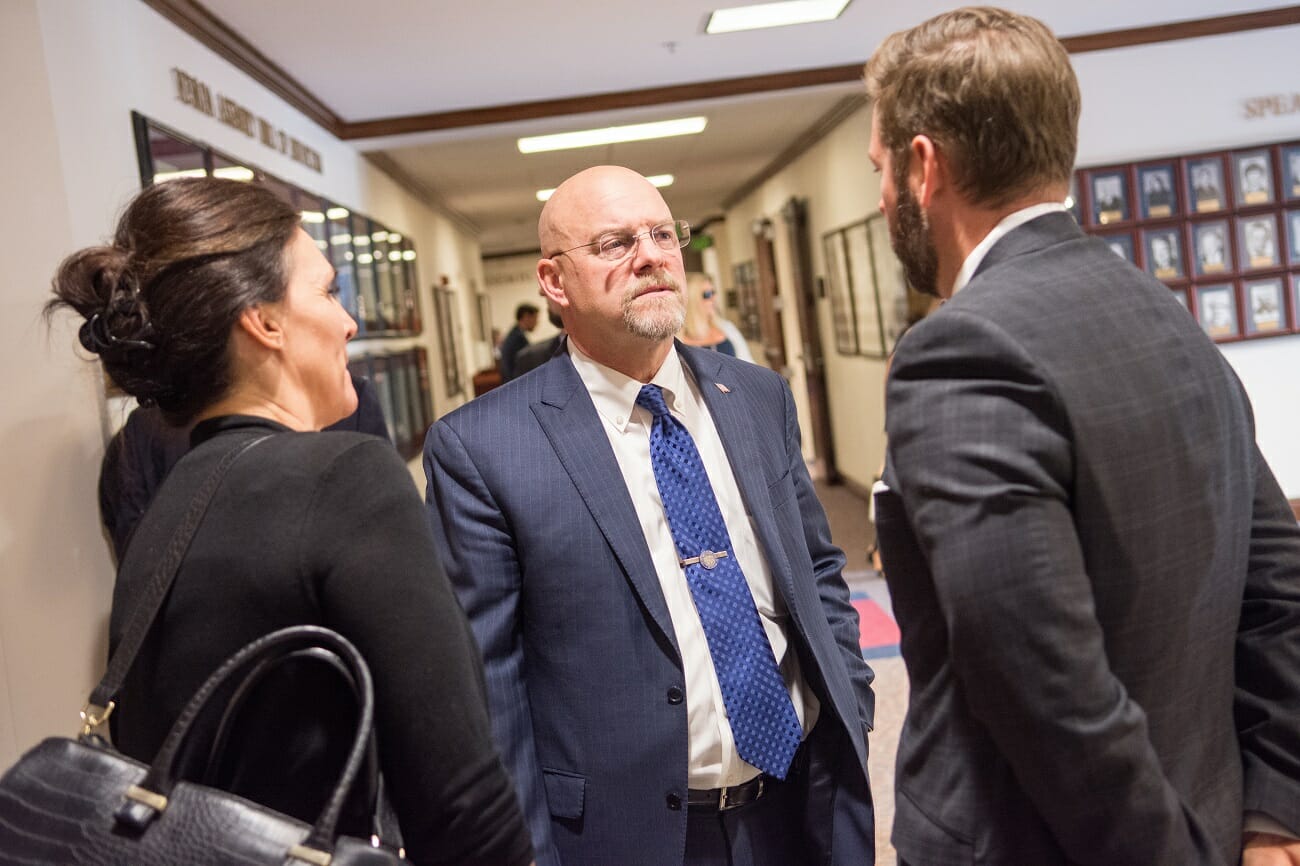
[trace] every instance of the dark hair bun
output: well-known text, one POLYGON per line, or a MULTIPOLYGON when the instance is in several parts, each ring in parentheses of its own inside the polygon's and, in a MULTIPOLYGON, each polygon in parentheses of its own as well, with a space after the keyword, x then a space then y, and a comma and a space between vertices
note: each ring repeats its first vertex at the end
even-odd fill
POLYGON ((299 223, 299 214, 267 188, 254 184, 205 177, 173 180, 147 188, 130 203, 122 214, 112 243, 80 250, 63 261, 53 281, 54 299, 47 306, 47 314, 60 306, 70 306, 86 320, 78 332, 81 345, 101 358, 106 374, 125 392, 147 403, 156 403, 173 423, 183 424, 229 390, 232 373, 227 346, 230 333, 242 310, 256 303, 279 300, 287 283, 285 250, 299 223))

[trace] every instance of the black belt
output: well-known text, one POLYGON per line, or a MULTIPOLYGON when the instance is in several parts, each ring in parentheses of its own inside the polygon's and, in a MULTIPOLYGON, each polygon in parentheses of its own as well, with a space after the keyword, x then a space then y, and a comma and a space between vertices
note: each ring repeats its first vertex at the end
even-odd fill
POLYGON ((748 781, 731 787, 708 789, 689 789, 688 794, 688 806, 691 811, 725 811, 752 803, 762 797, 765 791, 775 780, 763 773, 748 781))

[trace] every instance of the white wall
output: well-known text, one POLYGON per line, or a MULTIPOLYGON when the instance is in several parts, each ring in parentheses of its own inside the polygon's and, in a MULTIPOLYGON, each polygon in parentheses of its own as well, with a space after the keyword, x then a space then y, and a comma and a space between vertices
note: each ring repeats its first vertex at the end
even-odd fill
POLYGON ((114 577, 98 522, 95 487, 102 446, 97 368, 74 357, 75 330, 65 318, 48 331, 39 316, 54 270, 73 245, 72 216, 64 192, 64 179, 41 42, 37 0, 8 0, 0 5, 0 115, 9 119, 0 146, 0 185, 6 200, 0 211, 0 236, 8 239, 10 253, 0 274, 0 367, 4 372, 4 412, 0 419, 0 658, 0 767, 4 767, 43 735, 75 733, 78 713, 99 671, 106 648, 105 628, 114 577))
MULTIPOLYGON (((1300 114, 1255 120, 1245 118, 1242 103, 1247 98, 1300 91, 1300 75, 1294 61, 1300 26, 1076 55, 1073 59, 1083 94, 1078 165, 1093 166, 1300 138, 1300 114)), ((869 110, 859 112, 726 214, 725 255, 732 262, 754 257, 748 233, 751 221, 764 215, 779 225, 779 207, 792 195, 808 196, 815 274, 826 274, 820 240, 822 233, 875 212, 879 186, 866 158, 870 134, 869 110)), ((1294 374, 1300 367, 1300 335, 1224 344, 1221 349, 1243 381, 1255 407, 1258 442, 1289 498, 1300 498, 1300 449, 1294 447, 1300 427, 1300 393, 1294 374)), ((835 355, 827 300, 819 303, 837 464, 850 481, 867 484, 883 456, 883 363, 835 355)), ((792 383, 802 414, 807 406, 798 362, 798 337, 793 298, 786 296, 785 332, 796 374, 792 383)), ((790 258, 782 232, 776 234, 778 278, 783 287, 790 285, 790 258)))
MULTIPOLYGON (((807 197, 814 275, 827 274, 821 237, 827 232, 861 220, 876 211, 880 185, 865 155, 870 135, 870 111, 861 110, 849 118, 797 160, 726 213, 725 227, 714 235, 722 240, 719 261, 740 262, 754 258, 754 244, 750 232, 753 221, 766 216, 776 225, 775 248, 778 281, 783 302, 783 319, 792 387, 804 432, 803 444, 806 458, 813 458, 797 303, 791 288, 793 284, 792 258, 779 210, 793 196, 807 197)), ((849 481, 868 489, 884 454, 883 415, 884 362, 880 360, 836 354, 828 300, 818 302, 832 435, 837 468, 849 481)), ((722 285, 735 285, 730 273, 725 274, 722 285)))
MULTIPOLYGON (((57 264, 69 251, 107 239, 122 207, 140 188, 130 112, 134 110, 259 168, 374 217, 410 237, 415 245, 425 333, 414 339, 372 342, 376 351, 422 345, 429 349, 436 410, 443 413, 468 398, 473 288, 484 284, 477 241, 442 214, 420 203, 359 155, 136 0, 4 0, 0 5, 0 113, 8 122, 0 142, 0 186, 7 198, 0 215, 0 237, 10 238, 10 254, 0 275, 0 360, 5 378, 5 410, 0 426, 3 484, 0 488, 0 768, 45 734, 74 732, 77 712, 103 668, 113 569, 97 516, 96 485, 105 436, 112 426, 97 368, 77 353, 74 322, 60 314, 49 331, 39 318, 57 264), (324 171, 319 174, 175 99, 171 68, 182 69, 320 152, 324 171), (444 273, 457 291, 463 395, 452 399, 442 382, 430 288, 444 273)), ((417 460, 411 474, 424 484, 417 460)))
POLYGON ((514 313, 520 303, 529 303, 540 308, 541 314, 536 329, 527 336, 531 342, 549 339, 558 331, 547 319, 545 299, 541 296, 536 274, 540 253, 526 253, 517 255, 491 258, 483 262, 484 282, 491 306, 492 326, 498 328, 503 337, 515 324, 514 313))

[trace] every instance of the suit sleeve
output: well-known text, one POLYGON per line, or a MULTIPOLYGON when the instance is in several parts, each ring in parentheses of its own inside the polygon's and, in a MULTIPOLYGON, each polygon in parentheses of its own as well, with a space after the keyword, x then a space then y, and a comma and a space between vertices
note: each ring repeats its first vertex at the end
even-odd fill
POLYGON ((424 453, 424 465, 428 483, 426 497, 428 519, 444 564, 482 652, 493 736, 514 781, 534 843, 538 866, 560 866, 551 838, 550 812, 536 752, 529 698, 524 677, 521 623, 521 573, 507 522, 457 432, 441 420, 429 430, 424 453))
POLYGON ((819 599, 837 645, 842 654, 854 690, 864 737, 874 724, 874 694, 871 689, 874 673, 862 657, 860 625, 857 613, 850 603, 850 593, 842 575, 846 559, 842 551, 832 543, 829 525, 810 478, 802 452, 798 420, 791 392, 783 382, 781 388, 784 406, 786 452, 797 497, 805 541, 810 555, 819 599))
POLYGON ((1236 717, 1244 770, 1244 810, 1269 816, 1300 837, 1300 527, 1264 458, 1255 448, 1256 475, 1249 566, 1236 643, 1236 717))
POLYGON ((907 514, 929 563, 948 638, 952 669, 971 713, 984 727, 1072 863, 1204 863, 1179 798, 1165 776, 1149 740, 1146 716, 1110 669, 1069 500, 1074 455, 1068 423, 1055 392, 1021 348, 990 322, 952 310, 915 327, 898 346, 887 391, 887 425, 892 465, 907 514))

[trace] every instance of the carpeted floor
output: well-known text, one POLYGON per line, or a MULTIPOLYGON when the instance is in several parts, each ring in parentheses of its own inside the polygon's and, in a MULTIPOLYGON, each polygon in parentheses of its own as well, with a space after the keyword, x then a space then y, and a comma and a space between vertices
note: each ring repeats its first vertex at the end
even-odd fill
POLYGON ((893 816, 893 793, 894 763, 899 732, 907 704, 907 684, 905 667, 898 653, 898 630, 894 620, 885 581, 868 565, 867 550, 873 539, 866 501, 844 486, 833 486, 817 483, 816 490, 830 522, 833 541, 844 550, 848 560, 845 575, 861 624, 863 653, 876 675, 873 687, 876 699, 875 726, 870 738, 869 774, 876 809, 877 831, 877 866, 895 866, 896 856, 889 839, 893 816))

